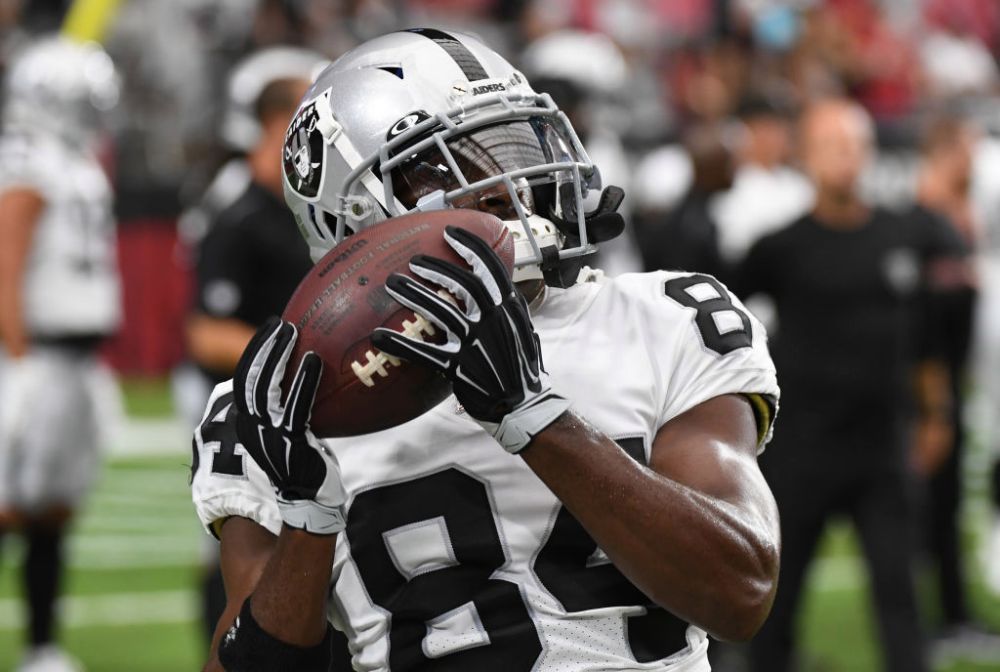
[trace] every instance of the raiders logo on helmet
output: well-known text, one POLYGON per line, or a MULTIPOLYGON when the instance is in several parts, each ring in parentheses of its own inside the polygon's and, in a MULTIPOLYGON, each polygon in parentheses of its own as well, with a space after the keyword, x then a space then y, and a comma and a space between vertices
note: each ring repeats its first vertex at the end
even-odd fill
POLYGON ((315 198, 320 191, 323 180, 325 155, 324 148, 325 143, 322 134, 317 128, 319 117, 316 107, 322 96, 301 108, 289 126, 286 135, 283 150, 283 167, 286 180, 292 189, 305 198, 315 198))

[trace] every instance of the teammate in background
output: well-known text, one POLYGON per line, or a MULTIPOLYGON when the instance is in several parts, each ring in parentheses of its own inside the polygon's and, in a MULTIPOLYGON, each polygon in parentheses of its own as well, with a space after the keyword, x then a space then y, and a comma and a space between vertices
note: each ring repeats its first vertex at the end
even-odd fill
MULTIPOLYGON (((232 375, 235 365, 252 335, 268 316, 281 313, 296 286, 312 265, 309 252, 282 197, 281 152, 285 131, 313 75, 328 61, 316 53, 289 47, 275 47, 252 54, 236 65, 228 83, 228 105, 222 128, 223 140, 242 156, 226 163, 210 187, 197 212, 196 227, 204 229, 196 252, 196 304, 187 326, 190 357, 200 369, 201 384, 194 388, 205 392, 184 405, 202 409, 213 386, 232 375)), ((226 603, 222 577, 216 560, 204 583, 204 623, 210 637, 226 603)), ((192 418, 192 428, 200 418, 192 418)))
POLYGON ((118 85, 114 66, 102 48, 52 37, 31 44, 14 64, 7 79, 3 135, 0 139, 0 396, 0 537, 18 530, 25 537, 24 592, 29 606, 28 650, 19 668, 20 672, 58 672, 81 669, 56 646, 55 606, 63 567, 63 543, 74 514, 96 474, 99 464, 96 388, 99 383, 98 345, 120 324, 120 297, 110 185, 95 153, 103 113, 117 101, 118 85))
POLYGON ((725 281, 728 269, 720 256, 717 226, 710 205, 713 197, 731 187, 733 179, 733 159, 732 152, 726 141, 724 131, 719 125, 702 124, 688 128, 683 136, 684 146, 690 158, 693 172, 691 184, 681 201, 668 212, 644 213, 635 215, 635 231, 645 271, 681 269, 709 274, 725 281))
MULTIPOLYGON (((938 284, 948 289, 938 297, 936 311, 941 348, 950 376, 950 422, 954 449, 943 455, 931 455, 931 459, 919 459, 916 464, 919 474, 926 479, 927 499, 923 530, 927 536, 929 557, 935 577, 941 617, 932 645, 935 664, 944 664, 954 657, 993 662, 1000 660, 1000 637, 975 621, 968 602, 959 519, 961 509, 963 460, 965 455, 964 394, 968 380, 967 368, 978 301, 978 280, 970 263, 939 264, 934 270, 938 284)), ((970 125, 958 118, 945 116, 933 120, 926 129, 923 137, 915 214, 941 219, 955 230, 970 256, 976 253, 982 235, 970 199, 973 156, 977 135, 970 125)))
POLYGON ((786 225, 806 212, 812 204, 813 191, 807 179, 788 164, 792 157, 793 141, 791 112, 772 100, 762 96, 747 97, 741 104, 737 113, 744 130, 739 150, 738 165, 731 189, 719 197, 715 213, 718 221, 720 249, 724 260, 730 265, 739 264, 757 239, 786 225))
POLYGON ((828 519, 845 512, 855 525, 869 567, 887 671, 916 672, 927 669, 912 576, 912 510, 908 495, 910 473, 908 400, 915 398, 926 453, 946 453, 949 423, 947 375, 932 343, 916 343, 914 338, 933 332, 934 318, 923 313, 935 277, 927 271, 941 259, 961 256, 961 247, 947 227, 926 217, 906 217, 867 206, 858 195, 858 180, 871 152, 872 130, 869 116, 854 102, 836 99, 813 104, 803 115, 800 131, 804 166, 817 191, 813 211, 784 228, 761 239, 750 249, 740 274, 739 291, 745 297, 761 291, 775 300, 780 329, 771 343, 785 393, 781 433, 761 463, 780 509, 782 537, 781 578, 771 616, 751 645, 753 669, 759 672, 786 672, 793 668, 795 621, 805 577, 828 519))
POLYGON ((749 639, 767 616, 777 579, 778 525, 774 503, 755 460, 770 435, 778 391, 764 331, 723 286, 708 276, 684 273, 627 274, 614 279, 579 269, 594 243, 621 231, 620 190, 606 186, 595 210, 583 209, 584 194, 603 191, 598 173, 563 115, 500 56, 470 35, 421 28, 377 37, 345 55, 320 75, 289 128, 285 149, 286 198, 312 248, 322 253, 350 232, 416 208, 466 207, 496 213, 516 237, 516 287, 483 241, 453 230, 449 241, 470 264, 462 269, 431 261, 418 272, 429 287, 396 279, 387 291, 447 331, 458 329, 451 352, 426 347, 393 332, 376 335, 374 346, 436 369, 454 381, 455 395, 413 422, 376 434, 318 442, 306 423, 320 371, 308 356, 285 410, 279 385, 295 333, 292 325, 273 320, 250 343, 232 382, 217 386, 196 437, 192 492, 202 523, 219 537, 229 602, 206 670, 327 670, 331 622, 349 637, 355 669, 377 670, 708 670, 706 630, 723 639, 749 639), (464 312, 435 298, 440 285, 464 297, 464 312))

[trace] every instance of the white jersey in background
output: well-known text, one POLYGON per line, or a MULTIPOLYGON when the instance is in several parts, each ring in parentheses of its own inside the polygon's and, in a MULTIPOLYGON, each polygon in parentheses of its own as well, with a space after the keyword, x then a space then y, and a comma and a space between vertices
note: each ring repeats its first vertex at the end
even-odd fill
POLYGON ((801 173, 787 166, 780 166, 770 169, 755 165, 744 165, 737 170, 732 187, 714 200, 712 211, 716 218, 720 251, 724 260, 730 263, 741 262, 755 242, 764 236, 788 225, 807 212, 812 206, 814 199, 813 187, 801 173))
MULTIPOLYGON (((347 635, 357 670, 461 669, 482 672, 636 670, 703 672, 708 670, 706 633, 653 605, 608 560, 578 522, 520 458, 506 452, 450 398, 426 414, 397 428, 370 435, 326 441, 339 459, 347 495, 347 528, 337 539, 329 620, 347 635)), ((660 272, 605 278, 598 274, 568 289, 552 289, 532 315, 553 389, 573 400, 573 410, 618 442, 633 459, 647 463, 656 432, 669 420, 707 400, 725 394, 747 394, 761 419, 761 447, 766 442, 779 391, 763 328, 722 285, 706 275, 660 272)), ((231 411, 231 382, 217 386, 195 440, 192 493, 201 521, 209 528, 229 516, 249 517, 277 535, 282 524, 267 477, 244 452, 225 420, 231 411)))
POLYGON ((104 335, 114 331, 121 320, 120 287, 115 248, 115 234, 111 206, 111 188, 104 172, 93 153, 66 144, 48 135, 21 133, 0 136, 0 192, 17 187, 38 191, 45 203, 33 236, 25 277, 24 304, 26 326, 32 337, 57 338, 79 335, 104 335))

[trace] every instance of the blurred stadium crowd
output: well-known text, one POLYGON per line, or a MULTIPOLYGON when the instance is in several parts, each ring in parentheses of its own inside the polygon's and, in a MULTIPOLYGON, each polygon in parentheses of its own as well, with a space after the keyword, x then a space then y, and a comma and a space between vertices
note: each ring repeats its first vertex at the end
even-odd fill
MULTIPOLYGON (((523 70, 538 90, 550 92, 570 118, 607 182, 625 188, 628 234, 602 248, 595 264, 611 274, 660 268, 694 269, 738 282, 736 269, 756 241, 807 213, 815 199, 813 187, 802 173, 797 117, 812 101, 842 95, 859 103, 871 116, 877 149, 860 185, 867 201, 900 211, 919 203, 949 224, 973 262, 965 286, 970 305, 945 317, 957 333, 952 362, 957 438, 968 425, 980 445, 1000 448, 1000 280, 1000 6, 995 0, 338 0, 124 0, 99 36, 122 75, 121 101, 111 115, 111 139, 104 152, 114 189, 124 307, 123 327, 107 346, 107 358, 122 376, 164 376, 184 370, 189 356, 185 328, 195 293, 195 251, 206 233, 205 192, 222 167, 249 148, 240 141, 234 110, 253 106, 231 74, 235 65, 258 50, 281 45, 301 46, 333 59, 364 40, 396 29, 419 26, 476 32, 523 70)), ((1000 639, 980 623, 964 602, 961 570, 952 581, 941 571, 940 618, 930 626, 943 640, 992 657, 1000 670, 1000 639)), ((60 29, 70 2, 56 0, 0 0, 0 68, 37 35, 60 29)), ((918 489, 946 467, 957 492, 966 474, 957 450, 915 472, 918 489)), ((985 572, 1000 595, 1000 535, 985 572)), ((739 651, 716 661, 717 670, 742 669, 739 651)), ((774 305, 752 304, 762 317, 773 319, 774 305)), ((959 498, 940 515, 955 522, 959 498)), ((921 524, 929 530, 944 525, 927 516, 921 524)), ((192 414, 200 413, 203 402, 191 402, 192 414)))
MULTIPOLYGON (((178 215, 198 201, 214 173, 233 150, 223 142, 227 73, 240 58, 258 48, 282 44, 305 46, 333 58, 363 40, 402 27, 426 24, 477 32, 569 107, 607 181, 624 186, 629 210, 636 213, 668 211, 680 201, 695 175, 688 142, 710 156, 714 138, 722 165, 794 165, 794 138, 787 123, 766 123, 767 117, 790 121, 807 100, 840 92, 862 102, 875 120, 880 151, 865 179, 866 190, 877 203, 900 204, 915 195, 919 145, 927 122, 945 113, 968 120, 976 130, 967 236, 988 250, 997 244, 999 190, 983 177, 1000 158, 993 136, 1000 124, 996 55, 1000 45, 1000 7, 988 0, 723 0, 492 2, 488 1, 358 2, 190 0, 168 3, 132 0, 122 3, 105 41, 123 76, 122 100, 114 114, 114 165, 117 209, 128 253, 123 255, 126 275, 149 267, 140 260, 167 247, 178 215)), ((160 287, 178 281, 139 277, 125 285, 160 293, 161 300, 128 305, 130 316, 117 357, 119 368, 139 372, 163 371, 181 358, 177 315, 184 310, 184 289, 160 287)), ((778 195, 745 205, 741 193, 759 192, 742 169, 728 195, 716 199, 721 251, 731 258, 758 236, 733 211, 749 208, 773 210, 765 219, 781 220, 809 195, 789 175, 778 195), (786 201, 789 211, 773 211, 775 199, 786 201)), ((3 2, 3 53, 9 56, 32 34, 58 27, 68 2, 3 2)), ((602 263, 611 272, 640 268, 638 247, 620 243, 602 263)))

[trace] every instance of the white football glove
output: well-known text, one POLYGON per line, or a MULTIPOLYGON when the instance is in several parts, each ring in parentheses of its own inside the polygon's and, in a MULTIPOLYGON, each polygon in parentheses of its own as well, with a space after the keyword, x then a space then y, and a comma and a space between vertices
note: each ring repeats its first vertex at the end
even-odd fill
POLYGON ((445 241, 471 266, 471 271, 435 257, 416 255, 410 262, 410 270, 428 283, 444 289, 460 301, 459 305, 440 295, 437 290, 401 274, 391 274, 386 283, 387 291, 397 300, 447 333, 447 342, 439 345, 412 338, 390 329, 379 328, 372 333, 372 343, 384 353, 434 368, 452 381, 454 393, 469 415, 476 420, 509 452, 517 453, 529 444, 534 437, 568 409, 570 401, 553 392, 543 367, 539 341, 532 324, 525 299, 516 289, 503 263, 487 243, 468 231, 452 226, 446 228, 445 241))
POLYGON ((286 403, 282 404, 281 384, 297 335, 295 326, 272 317, 257 333, 248 345, 237 367, 234 379, 234 404, 237 410, 236 423, 237 435, 251 457, 266 474, 276 491, 279 511, 285 525, 317 534, 334 534, 344 529, 346 495, 335 455, 312 434, 308 425, 322 370, 322 361, 312 351, 305 355, 293 380, 286 403))

